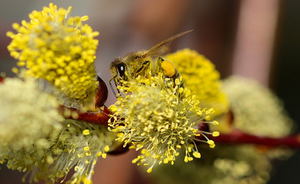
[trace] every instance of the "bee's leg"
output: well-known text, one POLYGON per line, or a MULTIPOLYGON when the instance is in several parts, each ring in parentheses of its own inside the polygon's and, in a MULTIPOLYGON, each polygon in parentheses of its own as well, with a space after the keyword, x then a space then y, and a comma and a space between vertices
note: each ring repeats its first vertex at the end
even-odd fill
MULTIPOLYGON (((109 80, 110 87, 115 97, 117 98, 117 95, 114 88, 112 84, 112 80, 113 80, 116 87, 117 87, 116 80, 115 82, 116 78, 115 80, 116 76, 112 78, 109 80)), ((119 95, 120 92, 118 88, 116 88, 118 92, 119 95)))
POLYGON ((174 65, 169 61, 162 59, 164 58, 159 57, 158 59, 158 63, 161 69, 159 69, 163 71, 166 78, 172 78, 175 82, 175 79, 180 78, 180 74, 179 73, 176 69, 174 65))
POLYGON ((159 57, 158 60, 159 63, 161 68, 162 68, 163 72, 164 72, 165 76, 171 78, 176 79, 176 76, 178 73, 176 69, 172 63, 166 60, 165 60, 161 57, 159 57))
POLYGON ((143 71, 150 65, 150 61, 146 60, 148 61, 144 61, 140 67, 141 68, 139 68, 134 72, 136 76, 140 75, 142 72, 143 71))
POLYGON ((154 69, 155 69, 155 73, 159 73, 163 72, 164 73, 162 66, 161 66, 163 61, 165 60, 161 57, 158 57, 156 63, 155 67, 156 66, 154 69))
POLYGON ((167 78, 172 80, 174 84, 174 88, 175 86, 175 80, 178 79, 179 84, 176 84, 180 87, 184 87, 184 82, 179 73, 176 69, 174 65, 169 61, 165 60, 161 57, 159 57, 157 62, 159 66, 157 70, 159 73, 159 71, 164 73, 165 77, 165 83, 167 78))

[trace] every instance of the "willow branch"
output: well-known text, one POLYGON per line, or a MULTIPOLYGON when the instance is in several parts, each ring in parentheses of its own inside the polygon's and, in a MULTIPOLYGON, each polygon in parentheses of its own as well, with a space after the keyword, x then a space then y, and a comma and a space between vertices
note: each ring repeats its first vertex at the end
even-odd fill
MULTIPOLYGON (((293 135, 284 137, 276 138, 269 137, 265 136, 260 136, 249 134, 239 130, 233 130, 232 132, 224 134, 222 133, 217 137, 213 137, 208 135, 208 138, 214 140, 216 144, 236 145, 247 144, 262 145, 270 147, 277 147, 282 146, 296 149, 300 149, 300 134, 293 135)), ((72 110, 70 111, 75 112, 78 114, 78 118, 75 120, 79 120, 100 125, 108 126, 108 122, 110 111, 106 108, 108 107, 103 106, 102 109, 96 112, 81 112, 77 110, 73 109, 70 109, 65 107, 60 109, 62 113, 66 110, 72 110)), ((195 138, 199 139, 203 139, 203 137, 199 136, 195 138)), ((71 116, 67 118, 74 119, 71 116)), ((202 127, 198 127, 202 129, 204 128, 202 127)))
POLYGON ((108 126, 108 121, 110 117, 109 116, 110 112, 106 106, 102 106, 98 111, 94 112, 89 112, 91 111, 86 112, 82 112, 78 110, 61 106, 59 109, 60 113, 66 118, 69 119, 73 119, 95 124, 100 125, 108 126), (76 116, 73 115, 75 112, 76 116))
POLYGON ((280 147, 280 146, 298 149, 300 148, 300 134, 297 134, 284 137, 276 138, 269 137, 265 136, 260 136, 249 134, 246 133, 239 130, 233 130, 232 132, 225 134, 221 134, 217 137, 215 137, 209 136, 210 139, 214 140, 216 144, 226 144, 226 145, 230 144, 234 145, 245 144, 250 144, 261 145, 271 147, 280 147))

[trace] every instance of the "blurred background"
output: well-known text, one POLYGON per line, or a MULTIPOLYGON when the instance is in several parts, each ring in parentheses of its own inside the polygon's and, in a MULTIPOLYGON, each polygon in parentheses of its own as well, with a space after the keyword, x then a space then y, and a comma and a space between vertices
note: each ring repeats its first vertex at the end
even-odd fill
MULTIPOLYGON (((186 30, 193 29, 193 32, 173 42, 171 52, 187 47, 196 50, 212 61, 220 72, 222 79, 234 74, 251 78, 270 88, 282 99, 289 114, 296 122, 300 122, 300 114, 297 107, 300 102, 300 85, 297 81, 300 77, 300 1, 296 0, 233 0, 229 1, 185 0, 124 0, 120 1, 78 0, 67 0, 63 1, 51 1, 61 7, 73 6, 72 15, 77 16, 89 15, 87 23, 95 30, 100 32, 96 63, 97 71, 102 79, 108 83, 110 78, 109 65, 116 57, 124 55, 129 52, 146 49, 173 35, 186 30)), ((13 76, 11 69, 17 62, 10 57, 6 48, 10 41, 5 32, 13 30, 11 26, 14 22, 20 23, 23 19, 28 20, 28 14, 33 10, 42 10, 42 6, 48 6, 49 0, 29 0, 25 1, 15 0, 0 0, 0 72, 6 72, 8 76, 13 76)), ((130 163, 136 152, 129 152, 121 156, 111 156, 104 160, 100 160, 95 172, 94 183, 146 183, 144 177, 138 173, 136 166, 130 163)), ((291 183, 299 183, 300 179, 299 171, 300 163, 299 153, 298 152, 289 159, 276 165, 276 170, 268 184, 291 183)), ((0 184, 12 183, 16 184, 21 183, 22 173, 10 171, 3 164, 0 171, 0 184)), ((106 105, 110 105, 115 101, 115 97, 110 93, 109 99, 106 105)))

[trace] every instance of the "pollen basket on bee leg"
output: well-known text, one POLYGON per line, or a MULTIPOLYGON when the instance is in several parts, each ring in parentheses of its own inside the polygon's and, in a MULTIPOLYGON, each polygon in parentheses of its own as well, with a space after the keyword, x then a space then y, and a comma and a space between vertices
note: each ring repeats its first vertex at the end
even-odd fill
POLYGON ((172 77, 176 74, 176 70, 172 63, 168 61, 164 60, 163 62, 162 60, 161 66, 164 71, 166 76, 171 77, 172 77))

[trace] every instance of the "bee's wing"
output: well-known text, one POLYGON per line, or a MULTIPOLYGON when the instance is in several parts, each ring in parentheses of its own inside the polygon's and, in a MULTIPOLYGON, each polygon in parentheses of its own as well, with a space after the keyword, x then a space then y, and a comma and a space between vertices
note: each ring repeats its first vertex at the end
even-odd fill
POLYGON ((149 50, 145 53, 144 52, 143 57, 152 56, 158 56, 166 54, 169 50, 169 45, 172 41, 193 31, 194 30, 189 30, 184 32, 183 32, 175 35, 161 42, 154 46, 149 50))

